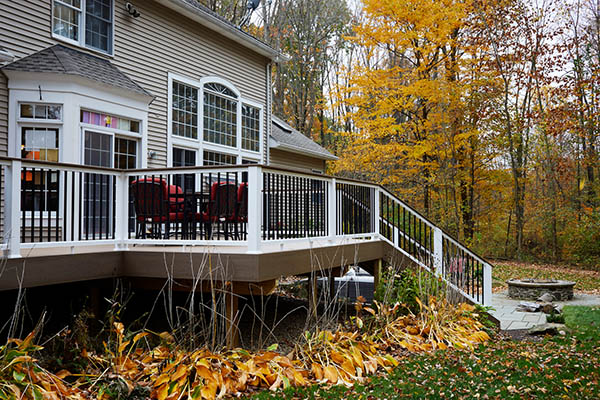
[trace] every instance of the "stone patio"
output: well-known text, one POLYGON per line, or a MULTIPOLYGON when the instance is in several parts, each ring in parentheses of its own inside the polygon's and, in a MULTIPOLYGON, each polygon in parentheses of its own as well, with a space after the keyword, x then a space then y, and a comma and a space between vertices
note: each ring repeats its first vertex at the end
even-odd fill
MULTIPOLYGON (((528 329, 536 325, 541 324, 546 322, 546 314, 539 312, 535 313, 529 312, 522 312, 516 311, 519 304, 525 300, 518 300, 509 298, 506 291, 498 293, 494 293, 492 299, 492 307, 495 309, 490 313, 500 321, 500 329, 505 330, 528 329)), ((557 301, 553 303, 560 306, 569 305, 585 305, 589 306, 600 305, 600 296, 578 293, 576 292, 572 300, 566 301, 557 301)))

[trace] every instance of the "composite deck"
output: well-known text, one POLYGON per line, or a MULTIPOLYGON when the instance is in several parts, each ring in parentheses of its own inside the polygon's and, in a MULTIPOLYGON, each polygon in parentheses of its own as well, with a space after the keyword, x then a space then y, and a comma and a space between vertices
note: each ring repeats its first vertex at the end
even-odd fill
POLYGON ((221 279, 244 285, 258 285, 272 282, 281 277, 327 270, 384 259, 398 263, 414 263, 433 271, 471 301, 487 305, 491 299, 491 265, 380 186, 371 183, 258 165, 129 170, 120 170, 4 158, 0 158, 4 176, 2 191, 3 201, 4 263, 0 270, 0 290, 118 277, 153 279, 173 278, 182 282, 214 279, 217 273, 221 279))

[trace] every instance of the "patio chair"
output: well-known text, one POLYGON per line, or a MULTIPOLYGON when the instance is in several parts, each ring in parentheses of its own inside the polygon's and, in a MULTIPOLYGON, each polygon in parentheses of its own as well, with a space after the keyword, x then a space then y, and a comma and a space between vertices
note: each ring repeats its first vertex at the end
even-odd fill
POLYGON ((195 233, 195 223, 201 220, 201 215, 193 210, 186 210, 185 203, 181 189, 173 185, 167 187, 166 180, 159 178, 143 178, 133 181, 130 185, 132 191, 136 216, 136 238, 145 239, 149 237, 154 239, 167 238, 170 234, 179 234, 178 227, 181 226, 182 236, 186 237, 190 232, 195 233))
POLYGON ((202 219, 205 224, 209 239, 212 239, 214 224, 222 225, 225 239, 229 238, 229 228, 231 223, 235 222, 235 218, 238 198, 238 186, 230 182, 223 181, 219 182, 215 182, 211 185, 209 203, 206 211, 202 212, 202 219))
POLYGON ((169 185, 168 188, 169 204, 169 208, 171 212, 183 212, 185 207, 185 196, 182 188, 176 185, 169 185))
POLYGON ((234 218, 235 228, 234 230, 236 239, 241 239, 240 235, 245 237, 246 233, 246 229, 244 227, 248 220, 248 184, 245 182, 239 185, 237 192, 237 199, 236 212, 234 218))

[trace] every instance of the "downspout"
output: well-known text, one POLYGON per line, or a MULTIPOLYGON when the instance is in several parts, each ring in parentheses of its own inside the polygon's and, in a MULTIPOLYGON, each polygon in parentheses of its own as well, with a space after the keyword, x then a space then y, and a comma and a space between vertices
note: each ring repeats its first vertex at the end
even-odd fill
POLYGON ((265 149, 265 154, 266 160, 264 160, 265 165, 270 165, 270 150, 269 143, 271 134, 272 126, 272 66, 272 62, 268 62, 266 69, 266 110, 265 114, 266 136, 266 140, 264 141, 265 149))

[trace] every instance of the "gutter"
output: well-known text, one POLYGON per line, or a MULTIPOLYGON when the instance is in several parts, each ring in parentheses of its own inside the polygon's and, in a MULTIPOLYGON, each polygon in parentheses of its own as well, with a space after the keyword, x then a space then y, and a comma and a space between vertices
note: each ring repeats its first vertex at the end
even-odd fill
POLYGON ((277 63, 287 62, 291 59, 288 55, 284 54, 229 23, 200 7, 195 7, 184 0, 154 0, 157 2, 197 22, 206 27, 211 29, 236 42, 268 58, 277 63))

